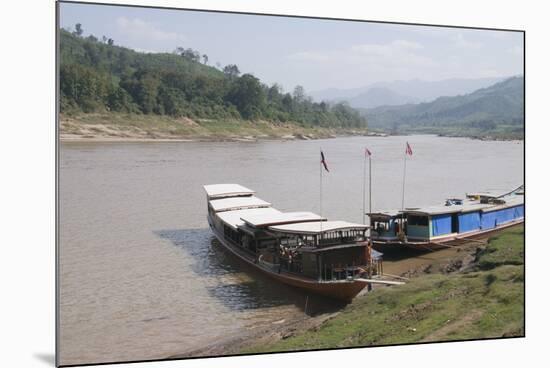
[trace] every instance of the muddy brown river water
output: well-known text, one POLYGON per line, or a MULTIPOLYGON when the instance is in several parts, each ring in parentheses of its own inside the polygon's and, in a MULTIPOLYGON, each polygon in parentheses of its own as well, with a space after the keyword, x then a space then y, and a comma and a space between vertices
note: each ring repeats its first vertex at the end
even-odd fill
MULTIPOLYGON (((202 185, 216 183, 239 183, 257 191, 259 196, 283 211, 319 211, 319 148, 325 152, 330 172, 323 176, 323 214, 329 218, 362 222, 362 175, 364 146, 368 146, 373 155, 373 210, 400 208, 405 141, 410 141, 414 155, 407 162, 406 207, 437 204, 450 196, 463 196, 465 192, 489 189, 513 189, 523 183, 523 145, 519 142, 499 142, 429 136, 404 137, 359 137, 309 141, 115 143, 80 142, 62 143, 60 150, 60 269, 60 364, 156 359, 185 353, 273 322, 304 315, 305 296, 299 291, 260 276, 236 261, 217 244, 208 228, 206 217, 206 203, 202 185)), ((310 296, 309 307, 311 313, 337 308, 331 301, 310 296)), ((388 261, 386 271, 400 272, 400 264, 388 261)))

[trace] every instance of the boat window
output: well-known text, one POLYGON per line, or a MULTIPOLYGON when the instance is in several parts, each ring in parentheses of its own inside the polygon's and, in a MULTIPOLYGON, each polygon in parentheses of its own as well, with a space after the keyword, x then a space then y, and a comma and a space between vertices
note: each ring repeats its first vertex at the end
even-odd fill
POLYGON ((390 226, 389 222, 381 221, 375 221, 374 224, 374 230, 378 232, 384 232, 389 231, 390 227, 390 226))
POLYGON ((408 217, 407 215, 407 224, 410 226, 428 226, 428 217, 426 216, 413 216, 409 215, 408 217))
POLYGON ((301 243, 298 238, 293 237, 291 238, 284 238, 280 239, 280 245, 287 247, 295 247, 297 246, 301 243))
POLYGON ((265 240, 260 240, 258 243, 258 248, 265 248, 269 247, 270 248, 274 248, 277 246, 276 241, 275 239, 263 239, 265 240))

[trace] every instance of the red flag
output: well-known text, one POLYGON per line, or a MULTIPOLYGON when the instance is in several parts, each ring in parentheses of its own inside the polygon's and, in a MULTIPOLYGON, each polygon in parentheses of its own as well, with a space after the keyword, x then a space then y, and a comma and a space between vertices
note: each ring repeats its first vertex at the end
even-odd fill
POLYGON ((371 155, 371 153, 369 149, 367 148, 365 148, 365 155, 370 157, 371 155))
POLYGON ((329 170, 327 166, 323 152, 322 151, 320 152, 321 156, 321 162, 324 167, 324 168, 328 173, 329 171, 329 170))
POLYGON ((412 156, 413 152, 412 153, 412 149, 408 142, 406 144, 406 154, 412 156))

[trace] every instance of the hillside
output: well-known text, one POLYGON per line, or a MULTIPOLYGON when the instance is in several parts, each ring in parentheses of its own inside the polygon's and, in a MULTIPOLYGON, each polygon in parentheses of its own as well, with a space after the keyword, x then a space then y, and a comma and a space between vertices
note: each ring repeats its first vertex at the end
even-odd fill
POLYGON ((408 80, 400 80, 385 82, 380 82, 359 88, 347 89, 338 89, 334 88, 311 92, 312 97, 318 101, 345 101, 349 103, 351 107, 358 108, 372 108, 387 105, 399 105, 409 103, 414 103, 429 102, 443 96, 453 96, 471 93, 476 90, 490 86, 505 79, 506 78, 457 78, 434 81, 429 81, 416 79, 408 80))
MULTIPOLYGON (((357 111, 344 104, 314 103, 307 97, 303 88, 297 85, 292 93, 286 93, 276 84, 268 86, 251 74, 241 74, 237 65, 228 65, 221 69, 208 65, 208 56, 190 48, 175 47, 174 53, 143 53, 115 45, 115 41, 104 37, 100 40, 92 35, 83 38, 82 32, 71 32, 61 29, 60 34, 60 104, 62 117, 77 117, 72 123, 84 120, 83 116, 90 114, 102 114, 104 120, 111 113, 117 118, 138 116, 151 117, 146 129, 154 129, 158 116, 176 120, 184 118, 189 119, 200 125, 204 121, 231 122, 231 126, 239 127, 241 122, 260 122, 271 124, 283 124, 304 128, 323 128, 366 129, 366 121, 357 111)), ((118 128, 126 126, 119 124, 118 128)))
POLYGON ((396 133, 426 133, 448 135, 473 136, 488 136, 496 138, 523 138, 524 110, 523 77, 512 77, 489 87, 477 90, 469 94, 451 97, 441 97, 429 103, 411 104, 399 106, 385 106, 362 110, 363 115, 368 119, 370 128, 396 133))
POLYGON ((397 93, 386 87, 374 87, 351 98, 345 99, 353 108, 372 108, 385 105, 391 106, 419 102, 418 99, 397 93))

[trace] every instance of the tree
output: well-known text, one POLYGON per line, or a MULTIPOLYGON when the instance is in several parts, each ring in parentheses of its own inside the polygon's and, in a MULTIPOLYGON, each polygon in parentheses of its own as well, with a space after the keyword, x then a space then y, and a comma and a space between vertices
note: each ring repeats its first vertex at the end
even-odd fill
POLYGON ((269 88, 268 93, 268 97, 270 100, 278 98, 280 96, 282 92, 282 87, 277 83, 275 83, 269 88))
POLYGON ((259 79, 250 74, 245 74, 234 82, 230 91, 227 97, 230 102, 235 105, 242 116, 246 119, 252 119, 259 118, 263 111, 265 103, 265 94, 259 79))
POLYGON ((296 102, 301 103, 305 101, 305 90, 303 86, 297 85, 294 89, 293 94, 293 98, 294 98, 296 102))
POLYGON ((107 41, 108 45, 112 46, 114 44, 114 40, 111 38, 110 37, 107 41))
MULTIPOLYGON (((311 126, 344 127, 366 127, 366 121, 357 111, 344 104, 313 103, 302 87, 298 86, 289 93, 285 93, 279 84, 267 86, 250 74, 241 75, 238 67, 232 63, 224 67, 218 64, 217 70, 190 64, 190 62, 209 63, 208 56, 190 48, 177 47, 172 55, 160 54, 143 55, 127 48, 102 45, 106 40, 102 36, 99 44, 94 36, 82 38, 82 27, 78 26, 81 36, 63 29, 60 30, 60 106, 62 112, 80 111, 84 112, 105 111, 141 112, 148 114, 182 116, 212 119, 263 119, 274 122, 291 122, 311 126)), ((480 117, 472 126, 481 129, 491 126, 480 117)), ((114 41, 108 37, 107 44, 114 45, 114 41)))
POLYGON ((77 23, 75 26, 75 31, 72 33, 75 34, 75 35, 80 37, 83 33, 85 31, 83 31, 81 23, 77 23))
POLYGON ((187 59, 195 62, 199 62, 200 60, 200 52, 196 51, 191 48, 184 49, 184 48, 180 46, 181 47, 177 47, 175 51, 173 52, 187 59))
POLYGON ((105 43, 107 42, 107 38, 104 34, 102 37, 102 42, 105 43))
POLYGON ((227 76, 231 78, 234 78, 239 76, 240 74, 240 72, 236 64, 230 64, 226 66, 225 66, 223 70, 223 73, 227 76))

